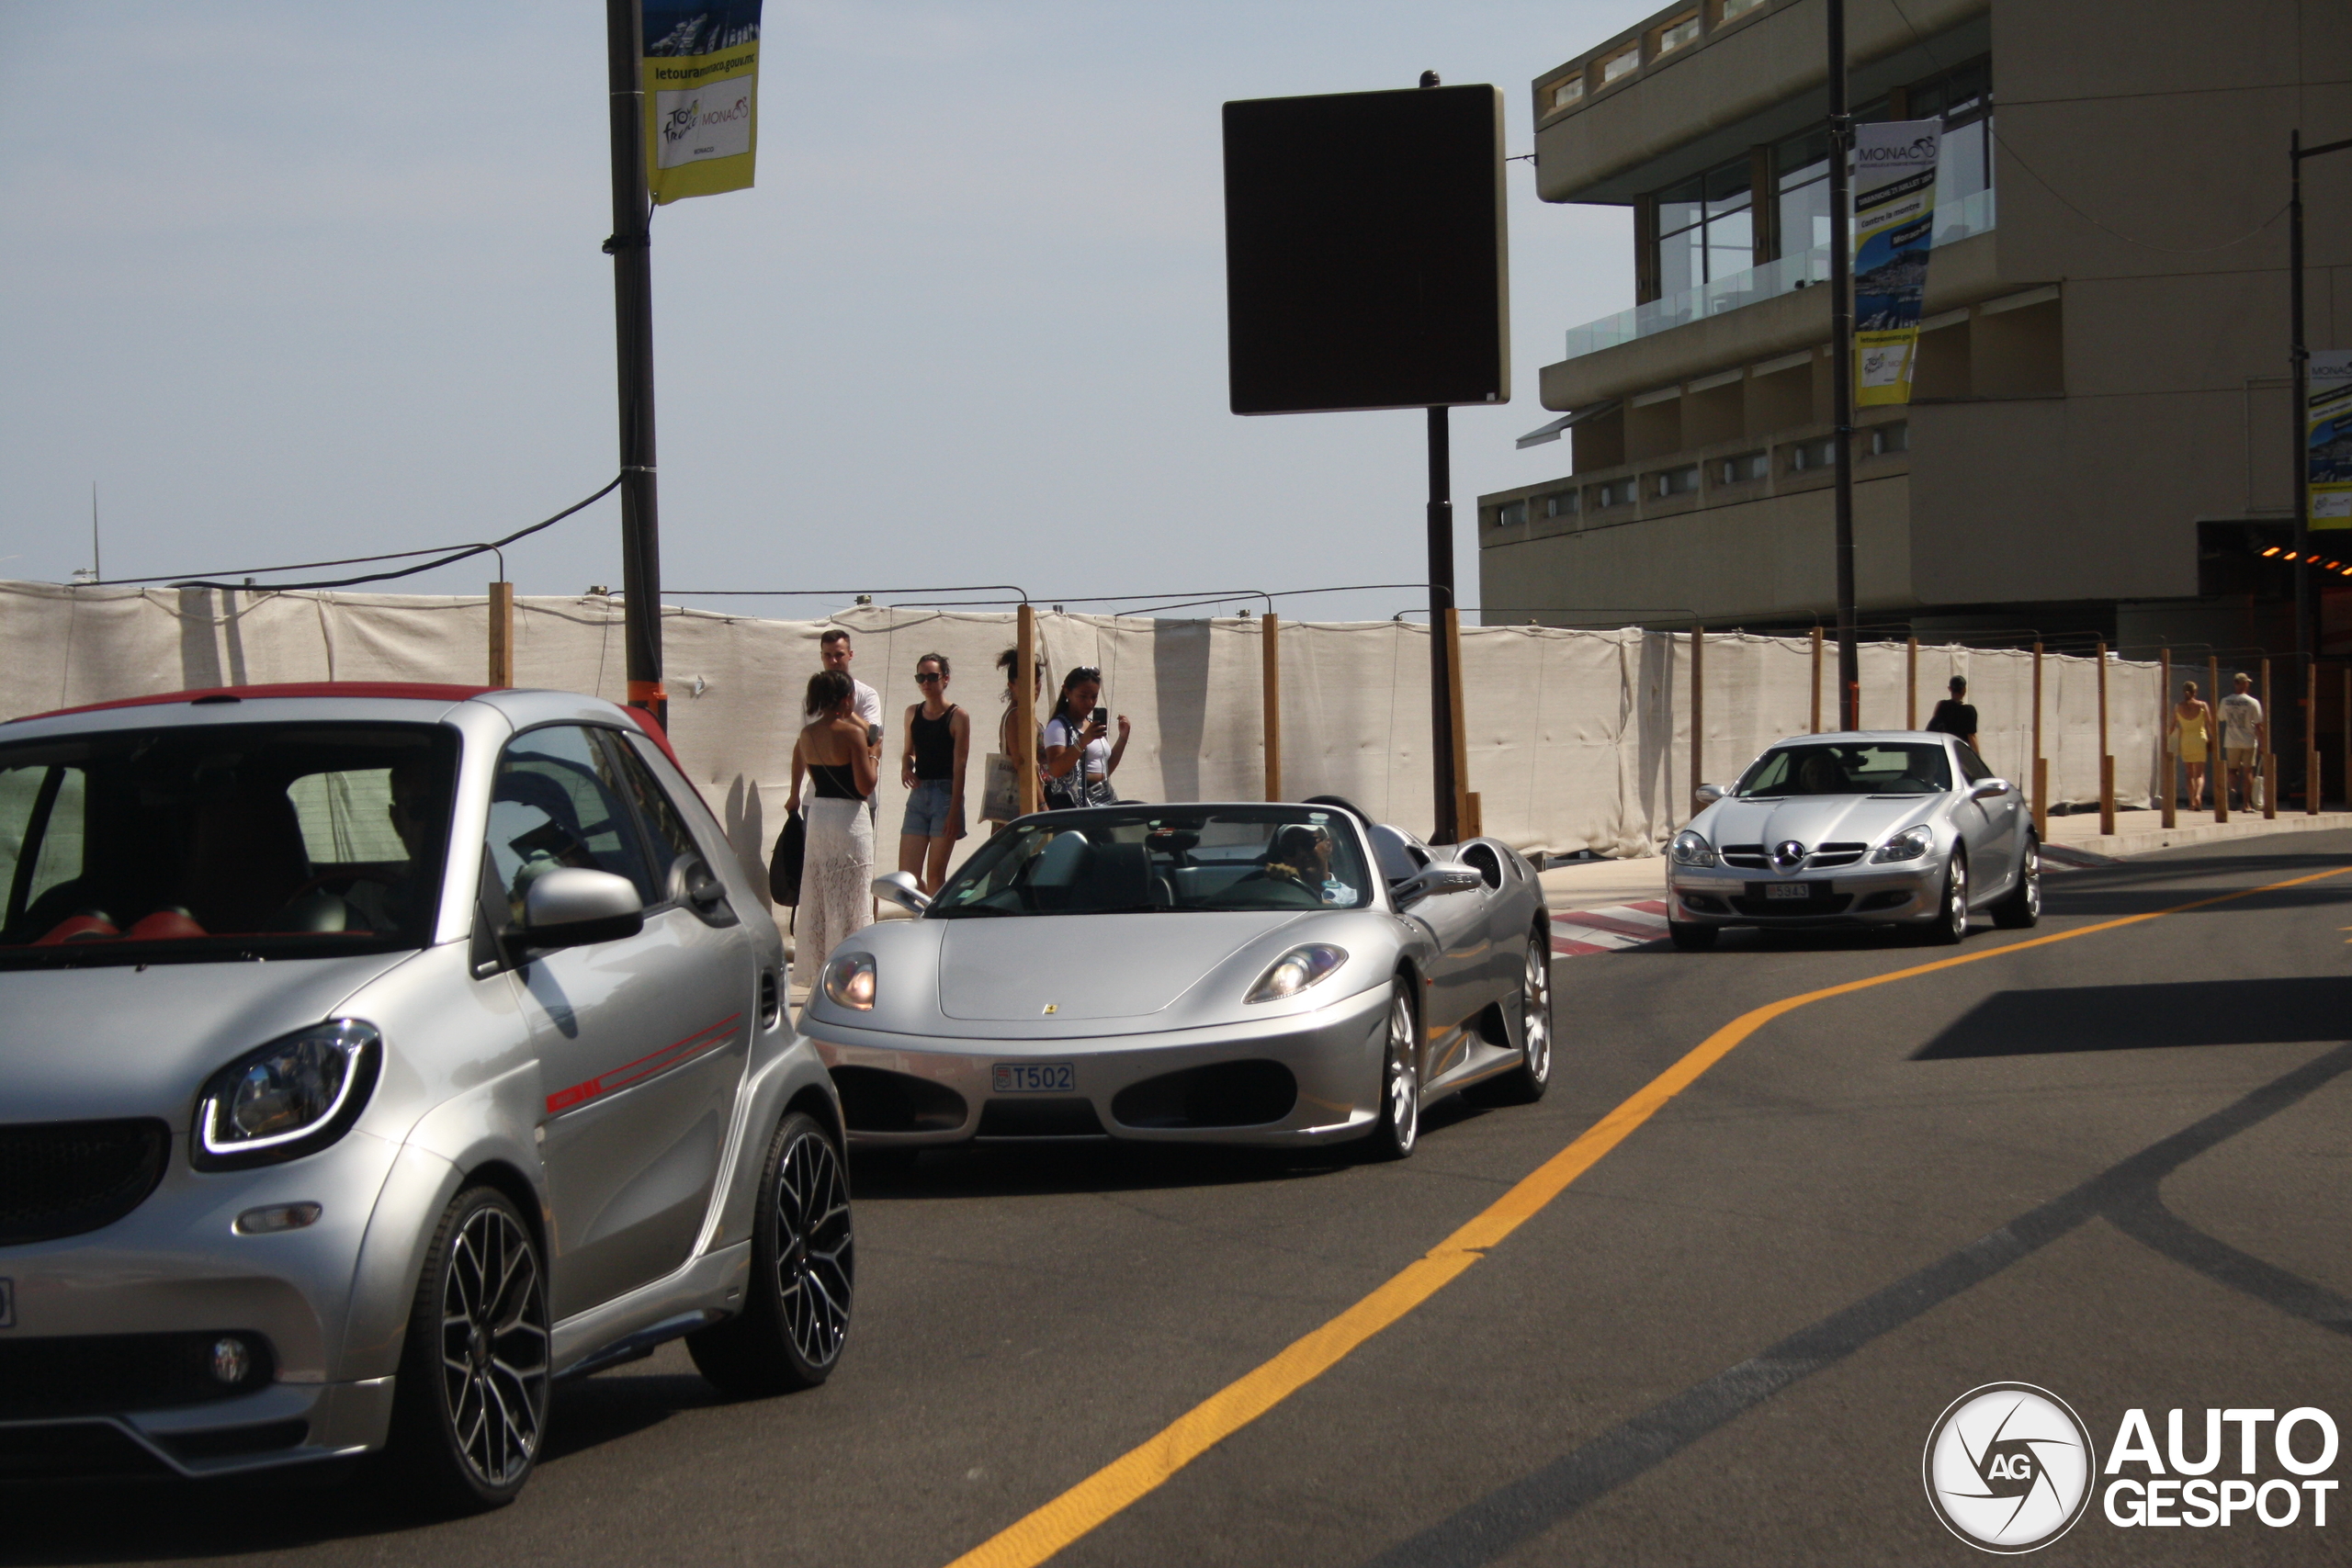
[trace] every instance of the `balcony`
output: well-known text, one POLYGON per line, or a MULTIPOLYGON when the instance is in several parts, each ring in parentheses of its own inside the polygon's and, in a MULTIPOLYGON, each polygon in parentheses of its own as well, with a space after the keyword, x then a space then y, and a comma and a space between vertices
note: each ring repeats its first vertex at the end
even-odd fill
MULTIPOLYGON (((1830 252, 1823 246, 1743 271, 1568 330, 1565 358, 1573 359, 1828 281, 1830 252)), ((1992 230, 1996 225, 1996 192, 1988 187, 1956 203, 1938 204, 1931 243, 1939 247, 1992 230)))

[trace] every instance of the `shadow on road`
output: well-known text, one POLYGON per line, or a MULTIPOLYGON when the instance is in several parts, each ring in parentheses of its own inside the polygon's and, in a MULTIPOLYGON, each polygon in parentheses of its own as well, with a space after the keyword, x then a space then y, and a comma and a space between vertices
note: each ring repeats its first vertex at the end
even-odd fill
POLYGON ((2344 1040, 2352 1036, 2352 976, 2298 976, 2004 991, 1985 998, 1912 1055, 1914 1061, 2118 1050, 2344 1040))

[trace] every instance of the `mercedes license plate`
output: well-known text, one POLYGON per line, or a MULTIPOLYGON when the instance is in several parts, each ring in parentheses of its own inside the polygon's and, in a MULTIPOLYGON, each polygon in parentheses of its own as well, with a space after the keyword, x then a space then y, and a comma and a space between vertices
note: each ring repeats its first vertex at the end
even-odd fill
POLYGON ((993 1092, 1000 1094, 1046 1093, 1069 1093, 1075 1090, 1074 1066, 1068 1062, 1045 1062, 1041 1063, 999 1063, 993 1066, 993 1092))
POLYGON ((1785 900, 1808 901, 1812 897, 1812 887, 1810 884, 1799 883, 1775 883, 1765 885, 1765 895, 1768 900, 1785 900))

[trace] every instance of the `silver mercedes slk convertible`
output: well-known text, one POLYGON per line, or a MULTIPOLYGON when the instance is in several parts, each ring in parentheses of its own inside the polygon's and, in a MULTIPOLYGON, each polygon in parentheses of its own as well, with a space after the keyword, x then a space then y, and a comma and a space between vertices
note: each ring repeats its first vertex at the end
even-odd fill
POLYGON ((1804 735, 1782 740, 1761 754, 1732 786, 1702 785, 1708 805, 1668 845, 1669 933, 1686 950, 1710 946, 1724 927, 1894 926, 1947 943, 1962 941, 1973 913, 1986 912, 2002 926, 2030 927, 2041 910, 2041 850, 2019 792, 1990 771, 1964 741, 1935 732, 1885 731, 1804 735))
POLYGON ((853 1256, 837 1100, 822 1066, 785 1018, 783 945, 722 834, 655 731, 614 705, 560 693, 353 684, 193 692, 0 726, 0 1477, 219 1473, 390 1450, 399 1483, 441 1508, 494 1506, 515 1495, 541 1450, 551 1382, 628 1359, 683 1334, 708 1378, 738 1395, 807 1387, 831 1371, 848 1325, 853 1256))
POLYGON ((876 879, 876 891, 917 913, 857 931, 827 959, 800 1021, 834 1073, 854 1147, 910 1149, 966 1140, 1080 1138, 1306 1145, 1363 1139, 1389 1158, 1410 1153, 1428 1099, 1480 1085, 1506 1099, 1540 1097, 1552 1067, 1548 920, 1532 868, 1510 848, 1486 839, 1439 851, 1329 798, 1314 803, 1112 807, 1035 815, 1008 825, 927 900, 901 873, 876 879))

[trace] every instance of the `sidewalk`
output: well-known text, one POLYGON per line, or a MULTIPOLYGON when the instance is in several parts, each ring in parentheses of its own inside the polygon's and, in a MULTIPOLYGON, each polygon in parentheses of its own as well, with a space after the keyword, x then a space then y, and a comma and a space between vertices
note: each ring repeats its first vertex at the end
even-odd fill
POLYGON ((2049 818, 2048 844, 2113 857, 2130 856, 2180 846, 2293 832, 2352 829, 2352 812, 2324 812, 2315 816, 2284 810, 2274 819, 2265 820, 2260 814, 2233 811, 2228 823, 2215 823, 2210 812, 2177 811, 2176 829, 2163 829, 2158 810, 2119 811, 2116 834, 2100 835, 2097 811, 2049 818))

